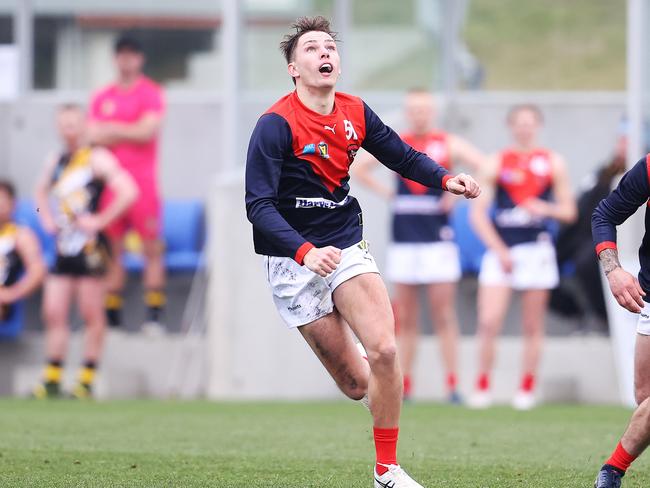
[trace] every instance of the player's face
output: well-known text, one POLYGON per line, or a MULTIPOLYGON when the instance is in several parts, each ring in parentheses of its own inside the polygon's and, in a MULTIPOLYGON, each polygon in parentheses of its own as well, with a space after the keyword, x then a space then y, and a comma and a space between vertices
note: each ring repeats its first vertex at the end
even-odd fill
POLYGON ((412 93, 406 96, 405 105, 405 116, 410 130, 416 134, 422 134, 428 132, 433 128, 435 113, 433 98, 429 93, 412 93))
POLYGON ((144 64, 144 58, 143 54, 129 49, 124 49, 116 53, 115 58, 115 63, 120 76, 121 77, 131 78, 140 74, 144 64))
POLYGON ((7 191, 3 190, 0 190, 0 222, 6 222, 11 220, 13 214, 14 208, 14 201, 7 191))
POLYGON ((519 110, 511 115, 509 126, 514 140, 521 145, 529 145, 535 143, 541 124, 537 114, 531 110, 519 110))
POLYGON ((324 32, 313 31, 303 34, 298 40, 294 55, 294 59, 288 66, 289 74, 296 79, 296 83, 312 88, 333 88, 340 74, 340 59, 336 44, 330 35, 324 32))
POLYGON ((82 138, 85 130, 85 116, 81 110, 70 109, 60 112, 57 119, 57 125, 60 136, 66 144, 68 146, 77 146, 82 138))

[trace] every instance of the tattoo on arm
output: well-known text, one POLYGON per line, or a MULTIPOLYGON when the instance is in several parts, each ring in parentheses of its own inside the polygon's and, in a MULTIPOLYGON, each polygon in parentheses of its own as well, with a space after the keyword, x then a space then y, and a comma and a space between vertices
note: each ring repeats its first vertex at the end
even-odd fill
POLYGON ((618 253, 616 249, 605 249, 598 256, 601 263, 604 271, 606 275, 615 269, 621 267, 618 257, 618 253))

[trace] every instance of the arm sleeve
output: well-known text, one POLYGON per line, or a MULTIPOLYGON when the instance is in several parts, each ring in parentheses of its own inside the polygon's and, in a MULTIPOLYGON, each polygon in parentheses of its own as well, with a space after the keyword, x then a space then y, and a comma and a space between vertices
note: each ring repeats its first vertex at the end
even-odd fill
POLYGON ((401 139, 390 127, 386 126, 376 114, 364 103, 364 108, 366 127, 366 135, 362 146, 384 165, 406 178, 416 181, 426 186, 446 189, 446 182, 451 176, 448 171, 426 155, 415 150, 401 139))
POLYGON ((606 249, 616 249, 616 227, 624 222, 642 205, 647 201, 650 195, 650 186, 648 170, 648 165, 645 157, 633 166, 629 172, 624 175, 616 189, 598 204, 592 215, 592 235, 597 254, 606 249))
POLYGON ((287 122, 277 114, 270 113, 262 116, 259 120, 251 136, 248 149, 246 167, 245 185, 246 193, 245 197, 247 216, 253 227, 282 250, 285 256, 295 259, 299 264, 303 264, 304 255, 314 246, 308 242, 294 229, 287 222, 278 211, 278 190, 283 162, 291 150, 292 142, 292 136, 287 122))

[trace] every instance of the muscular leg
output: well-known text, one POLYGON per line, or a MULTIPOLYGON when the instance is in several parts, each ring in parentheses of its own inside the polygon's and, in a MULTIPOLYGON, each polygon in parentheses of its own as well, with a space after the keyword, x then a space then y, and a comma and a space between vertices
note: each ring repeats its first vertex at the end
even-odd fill
POLYGON ((74 289, 74 279, 68 276, 50 275, 46 280, 44 289, 42 314, 46 329, 45 340, 46 356, 48 360, 63 361, 66 355, 67 351, 70 333, 69 324, 69 312, 71 300, 74 289))
POLYGON ((351 327, 367 351, 370 370, 368 389, 371 411, 376 428, 395 428, 399 422, 402 394, 402 375, 398 361, 394 327, 394 319, 387 291, 379 275, 374 273, 368 273, 354 277, 338 286, 333 295, 335 305, 343 318, 351 327))
MULTIPOLYGON (((417 347, 418 335, 418 287, 414 285, 395 283, 395 290, 396 311, 399 318, 399 328, 397 332, 397 340, 399 351, 400 364, 405 378, 411 378, 417 347)), ((405 391, 406 396, 409 392, 405 391)))
POLYGON ((164 246, 160 240, 156 239, 152 240, 143 240, 143 251, 145 259, 145 264, 143 278, 143 283, 146 290, 163 290, 166 280, 164 262, 164 246))
POLYGON ((309 324, 299 327, 300 332, 343 393, 350 398, 356 400, 362 399, 367 391, 370 371, 368 361, 362 358, 356 346, 350 329, 340 316, 336 308, 333 312, 309 324))
POLYGON ((123 238, 110 238, 111 259, 109 263, 108 270, 106 277, 106 287, 108 292, 120 294, 124 288, 126 280, 126 273, 122 263, 122 257, 124 249, 123 238))
POLYGON ((123 303, 122 293, 125 285, 126 277, 126 273, 122 263, 122 257, 124 248, 123 237, 111 237, 110 242, 111 255, 108 265, 107 274, 105 280, 107 293, 105 299, 105 311, 108 321, 111 326, 117 326, 122 325, 122 314, 121 314, 123 303))
POLYGON ((501 286, 479 286, 478 295, 478 328, 477 332, 479 344, 479 373, 488 375, 492 369, 495 361, 496 341, 501 330, 512 292, 509 287, 501 286))
POLYGON ((459 333, 458 321, 455 308, 456 298, 456 283, 440 283, 429 285, 427 290, 431 315, 434 320, 435 331, 439 339, 444 366, 446 370, 448 386, 450 390, 455 390, 455 382, 457 377, 458 361, 459 333))
POLYGON ((77 294, 77 300, 80 313, 85 325, 83 360, 87 361, 96 362, 100 359, 103 346, 106 324, 106 319, 103 308, 106 286, 103 278, 91 277, 86 277, 78 279, 77 294))
POLYGON ((598 475, 597 482, 598 486, 615 486, 610 482, 624 474, 630 465, 650 444, 650 336, 637 334, 635 354, 635 397, 638 405, 623 436, 611 455, 606 461, 598 475), (603 483, 599 483, 602 479, 603 483))
POLYGON ((525 290, 522 295, 522 319, 524 344, 523 353, 523 371, 524 375, 535 375, 538 367, 544 338, 545 322, 545 317, 548 305, 549 295, 549 290, 525 290))
POLYGON ((636 457, 643 452, 650 443, 650 336, 641 335, 637 335, 635 354, 635 394, 638 405, 626 430, 621 440, 621 442, 626 451, 636 457))

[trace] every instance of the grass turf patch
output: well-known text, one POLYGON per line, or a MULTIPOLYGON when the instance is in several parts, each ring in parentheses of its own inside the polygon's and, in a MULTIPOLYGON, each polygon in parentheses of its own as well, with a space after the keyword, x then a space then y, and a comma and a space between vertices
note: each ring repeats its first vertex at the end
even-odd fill
MULTIPOLYGON (((370 420, 363 408, 351 403, 231 403, 132 401, 97 403, 84 402, 4 400, 0 402, 0 486, 93 487, 358 487, 371 487, 373 452, 370 420)), ((502 407, 480 412, 431 404, 415 404, 404 408, 399 451, 402 465, 426 487, 589 487, 602 461, 614 447, 630 415, 630 410, 610 407, 548 406, 525 414, 502 407)), ((625 478, 625 488, 649 486, 648 464, 642 457, 625 478)))

